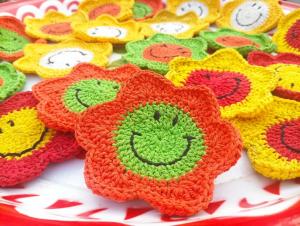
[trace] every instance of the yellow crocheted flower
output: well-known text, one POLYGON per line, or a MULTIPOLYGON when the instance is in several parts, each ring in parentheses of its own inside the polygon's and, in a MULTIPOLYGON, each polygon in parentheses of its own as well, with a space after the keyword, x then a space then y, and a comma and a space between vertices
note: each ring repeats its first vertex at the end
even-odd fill
POLYGON ((97 18, 99 16, 105 14, 111 15, 119 20, 125 20, 129 18, 133 15, 132 9, 134 4, 134 0, 84 0, 79 6, 79 10, 80 10, 86 13, 89 18, 89 19, 93 20, 97 18))
POLYGON ((167 34, 172 35, 178 38, 190 38, 200 31, 208 27, 209 25, 208 23, 198 19, 195 13, 190 12, 182 16, 178 16, 168 11, 163 10, 159 13, 153 18, 146 20, 142 22, 142 33, 147 37, 151 36, 157 33, 167 34))
POLYGON ((134 21, 118 22, 114 17, 107 15, 101 15, 97 19, 80 24, 73 24, 73 28, 75 32, 75 36, 85 41, 92 42, 101 42, 122 43, 126 43, 130 41, 143 39, 144 36, 140 33, 140 28, 138 24, 134 21))
POLYGON ((274 97, 274 101, 269 109, 258 117, 251 119, 238 119, 238 118, 231 120, 234 125, 239 128, 244 142, 244 145, 248 152, 248 155, 254 169, 263 175, 275 179, 291 179, 300 177, 300 103, 295 101, 274 97))
POLYGON ((211 23, 215 22, 219 15, 220 7, 220 0, 168 0, 167 3, 167 10, 168 10, 180 16, 185 14, 189 12, 194 12, 199 18, 211 23))
POLYGON ((100 66, 105 66, 108 62, 107 56, 112 53, 112 45, 109 43, 87 43, 77 40, 70 40, 56 44, 30 44, 25 47, 24 51, 25 55, 21 58, 14 62, 14 66, 19 70, 27 74, 34 73, 38 74, 41 78, 49 78, 62 77, 70 73, 74 67, 80 63, 85 63, 83 62, 94 64, 100 66))
POLYGON ((85 15, 80 11, 70 16, 66 16, 63 14, 56 11, 48 11, 42 19, 26 17, 25 21, 26 27, 26 33, 31 36, 35 38, 39 38, 46 39, 51 41, 58 42, 72 38, 73 38, 73 30, 70 24, 74 22, 78 23, 82 23, 86 21, 85 15))
POLYGON ((254 117, 269 105, 274 100, 271 91, 276 87, 278 79, 271 70, 261 67, 249 65, 239 53, 233 49, 222 49, 202 60, 198 61, 187 58, 178 57, 171 61, 169 65, 170 69, 166 77, 170 80, 177 86, 193 86, 203 84, 211 88, 215 94, 221 108, 222 116, 226 118, 232 118, 237 116, 242 117, 254 117))
POLYGON ((292 12, 286 16, 281 19, 278 25, 278 28, 276 32, 273 37, 273 41, 277 44, 278 48, 278 52, 289 52, 297 54, 300 54, 300 9, 292 12))
POLYGON ((234 0, 236 1, 231 1, 224 5, 221 11, 221 16, 216 22, 219 27, 225 27, 230 28, 252 34, 264 32, 268 31, 275 28, 280 18, 283 14, 282 10, 277 0, 234 0))

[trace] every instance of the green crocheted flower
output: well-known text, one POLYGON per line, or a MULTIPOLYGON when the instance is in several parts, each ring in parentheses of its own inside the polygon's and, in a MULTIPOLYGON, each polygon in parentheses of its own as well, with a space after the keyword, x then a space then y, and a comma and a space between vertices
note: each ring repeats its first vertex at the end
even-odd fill
POLYGON ((201 59, 207 56, 206 50, 207 48, 207 44, 205 40, 201 38, 183 39, 178 39, 172 36, 163 34, 157 34, 145 40, 130 42, 126 44, 126 49, 127 53, 122 57, 126 60, 133 64, 137 65, 142 68, 147 68, 155 71, 162 74, 166 74, 169 69, 168 64, 173 58, 182 56, 183 57, 190 57, 194 59, 201 59))
POLYGON ((2 62, 1 64, 0 62, 0 101, 1 101, 12 95, 16 92, 21 90, 23 87, 25 83, 25 75, 20 72, 16 71, 12 64, 6 62, 2 62))
POLYGON ((263 34, 251 35, 231 29, 226 28, 222 28, 214 32, 212 31, 204 31, 200 33, 200 37, 204 38, 207 42, 210 49, 218 50, 224 48, 233 48, 240 52, 242 55, 246 56, 250 52, 254 50, 259 50, 270 53, 276 50, 276 45, 273 43, 271 38, 267 34, 263 34))

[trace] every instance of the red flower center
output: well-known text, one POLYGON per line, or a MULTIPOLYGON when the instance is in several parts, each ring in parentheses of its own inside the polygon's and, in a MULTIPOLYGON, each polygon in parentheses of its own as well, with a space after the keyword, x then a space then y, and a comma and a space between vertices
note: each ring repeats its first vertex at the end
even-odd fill
POLYGON ((215 41, 220 44, 224 46, 231 47, 237 47, 250 46, 254 46, 258 48, 261 46, 257 43, 245 37, 237 36, 219 36, 215 41))
POLYGON ((275 125, 268 129, 267 133, 266 135, 268 144, 273 148, 281 155, 288 158, 289 160, 296 159, 300 161, 300 121, 298 118, 297 120, 289 121, 279 124, 275 125))
POLYGON ((191 85, 199 85, 203 84, 209 86, 215 94, 219 102, 220 106, 227 106, 241 101, 245 99, 248 95, 250 93, 251 85, 248 79, 243 75, 239 73, 233 72, 222 72, 202 70, 193 71, 186 82, 186 85, 190 86, 191 85))
POLYGON ((143 57, 148 60, 165 63, 167 63, 170 61, 174 58, 180 56, 187 57, 191 57, 192 53, 190 49, 186 47, 179 45, 163 43, 159 44, 154 44, 146 48, 143 53, 143 57))
POLYGON ((300 49, 300 20, 297 20, 289 29, 286 35, 286 40, 290 46, 294 47, 292 48, 300 49))
POLYGON ((66 35, 71 33, 72 31, 71 24, 68 22, 64 22, 62 23, 58 23, 46 25, 41 28, 41 31, 47 34, 54 35, 66 35))
POLYGON ((91 11, 90 10, 89 17, 91 19, 95 19, 99 16, 103 14, 109 14, 113 16, 116 16, 120 13, 121 9, 119 5, 110 3, 112 4, 107 4, 97 7, 91 11))

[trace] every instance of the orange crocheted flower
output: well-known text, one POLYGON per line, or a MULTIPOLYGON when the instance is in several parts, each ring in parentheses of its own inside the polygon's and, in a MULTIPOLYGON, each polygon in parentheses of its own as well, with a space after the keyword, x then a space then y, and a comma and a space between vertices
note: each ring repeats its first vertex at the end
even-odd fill
POLYGON ((33 87, 33 93, 40 102, 37 106, 40 118, 51 128, 55 128, 64 131, 72 131, 75 123, 79 115, 89 107, 109 101, 112 101, 116 96, 119 91, 121 84, 138 71, 141 69, 132 65, 126 65, 114 70, 108 70, 89 64, 80 64, 74 69, 70 75, 63 78, 52 79, 43 81, 33 87))
POLYGON ((3 60, 11 62, 23 56, 23 49, 27 43, 29 43, 33 40, 26 35, 25 30, 24 24, 17 19, 13 17, 7 16, 2 16, 4 17, 0 17, 0 60, 3 60))
POLYGON ((76 138, 84 148, 88 151, 85 164, 85 177, 87 184, 95 193, 108 198, 119 201, 142 199, 146 201, 163 213, 170 215, 186 216, 194 214, 207 207, 212 198, 213 188, 213 181, 216 176, 232 167, 239 158, 242 146, 239 136, 236 131, 229 123, 222 120, 217 102, 211 91, 205 85, 194 88, 185 87, 181 88, 174 87, 171 83, 161 76, 149 71, 143 71, 128 81, 119 94, 116 100, 87 110, 80 119, 76 127, 76 138))

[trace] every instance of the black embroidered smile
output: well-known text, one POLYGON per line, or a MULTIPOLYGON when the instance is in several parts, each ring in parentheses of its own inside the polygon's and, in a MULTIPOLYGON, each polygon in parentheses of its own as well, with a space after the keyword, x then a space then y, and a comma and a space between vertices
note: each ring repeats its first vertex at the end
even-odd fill
POLYGON ((237 93, 240 88, 241 80, 240 78, 234 78, 234 80, 236 83, 234 87, 231 92, 220 96, 217 96, 217 99, 222 99, 227 98, 231 96, 235 95, 236 91, 237 93))
POLYGON ((187 140, 187 145, 185 149, 182 153, 181 156, 171 161, 167 162, 154 162, 150 160, 144 158, 139 155, 138 151, 135 146, 135 137, 138 136, 142 136, 142 134, 138 132, 132 131, 132 133, 130 139, 130 143, 131 149, 135 156, 137 158, 141 161, 149 165, 158 166, 162 166, 173 165, 177 163, 179 161, 185 156, 187 155, 191 148, 193 138, 194 140, 195 138, 191 136, 182 136, 184 137, 182 138, 187 140))
POLYGON ((257 23, 263 16, 263 15, 261 12, 259 15, 256 20, 255 20, 252 22, 245 24, 241 23, 239 19, 240 14, 242 10, 243 9, 239 9, 238 13, 236 15, 235 19, 238 25, 244 27, 252 26, 253 25, 257 23))
POLYGON ((78 102, 79 103, 83 106, 87 108, 91 106, 85 103, 80 99, 79 94, 81 91, 81 89, 77 88, 75 91, 75 97, 78 102))
POLYGON ((21 157, 23 155, 36 149, 38 145, 42 142, 43 142, 44 139, 48 131, 48 128, 45 128, 40 137, 38 141, 34 143, 32 147, 24 150, 18 153, 13 153, 1 154, 0 152, 0 157, 4 158, 7 157, 21 157))
POLYGON ((295 148, 286 143, 285 138, 286 137, 285 133, 285 129, 291 125, 282 125, 280 129, 281 141, 282 145, 283 145, 289 150, 293 152, 300 153, 300 149, 299 148, 295 148))
MULTIPOLYGON (((53 61, 51 61, 51 59, 59 55, 66 53, 78 53, 82 55, 82 56, 86 56, 87 54, 81 51, 77 50, 63 50, 65 51, 61 51, 55 54, 48 58, 48 62, 47 63, 48 65, 56 63, 53 61)), ((66 63, 66 66, 70 66, 70 64, 68 63, 66 63)), ((80 63, 79 61, 78 63, 80 63)))
MULTIPOLYGON (((121 29, 117 28, 111 28, 111 30, 114 30, 118 32, 116 35, 112 36, 113 37, 119 38, 122 34, 122 33, 121 29)), ((96 32, 92 32, 93 35, 97 35, 97 33, 96 32)), ((95 28, 95 30, 98 30, 98 28, 95 28)))

